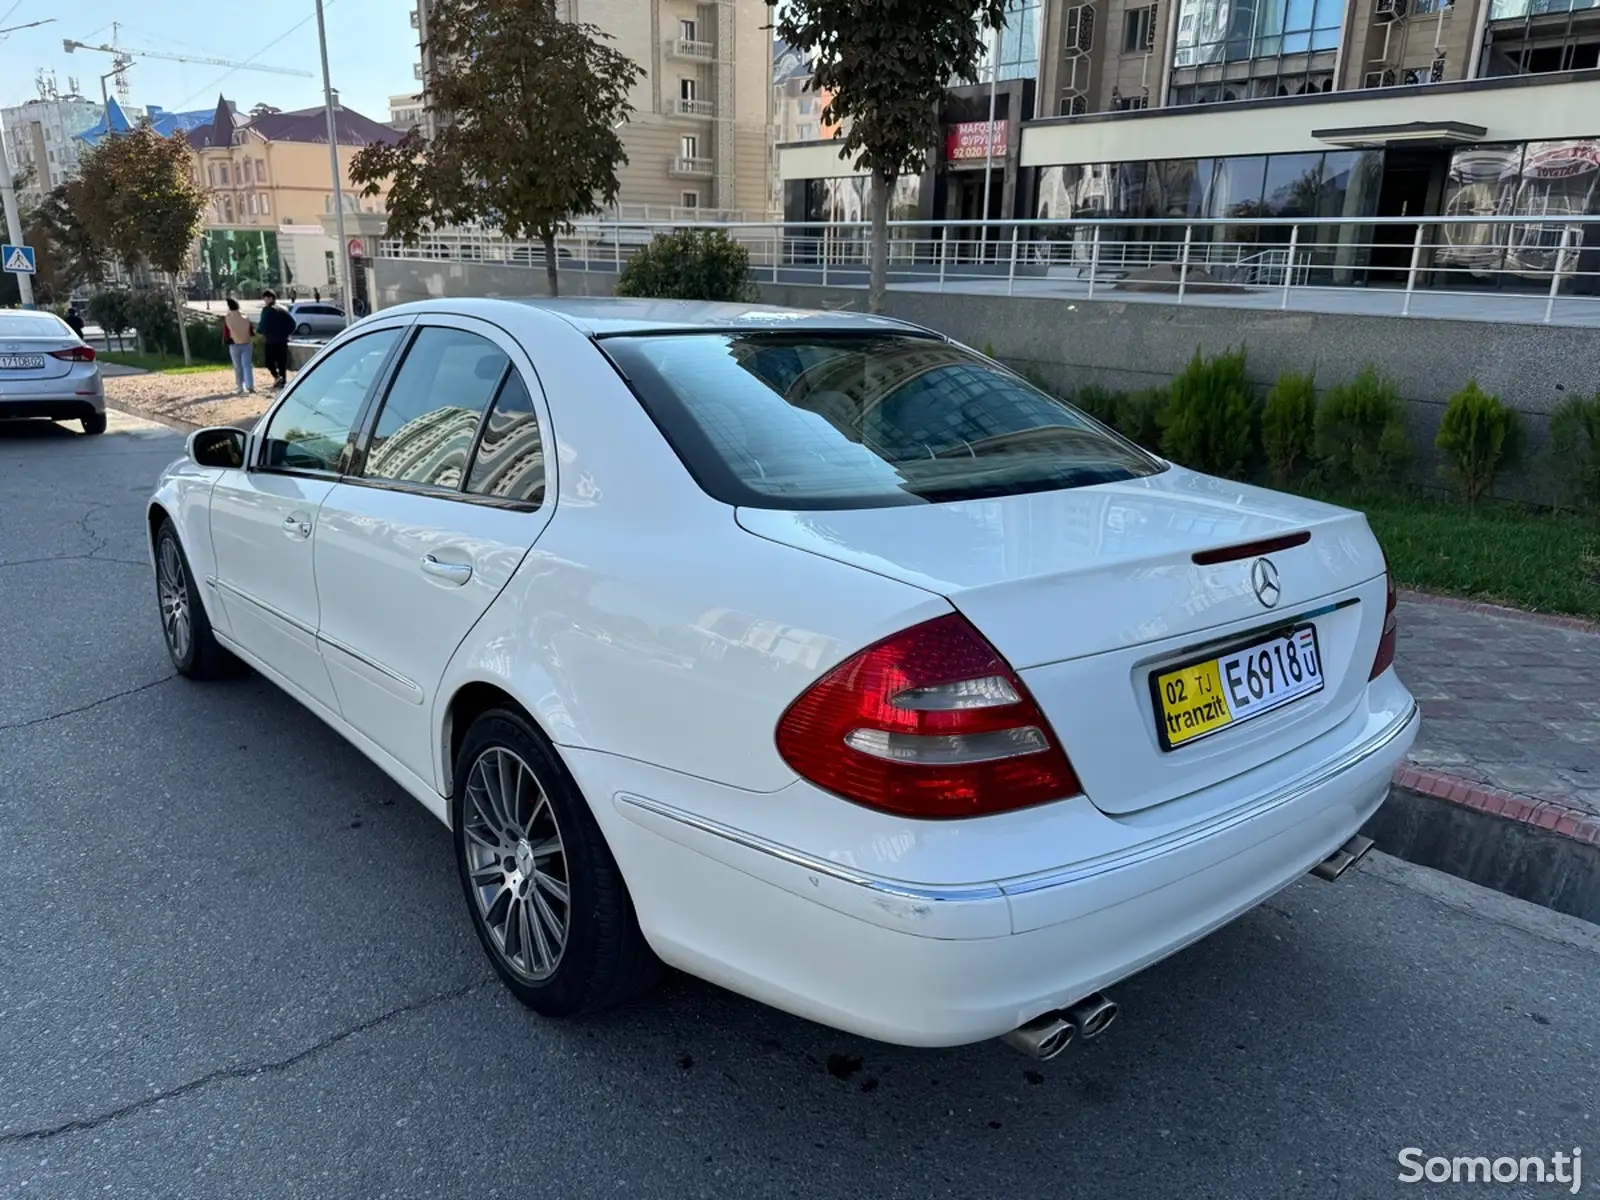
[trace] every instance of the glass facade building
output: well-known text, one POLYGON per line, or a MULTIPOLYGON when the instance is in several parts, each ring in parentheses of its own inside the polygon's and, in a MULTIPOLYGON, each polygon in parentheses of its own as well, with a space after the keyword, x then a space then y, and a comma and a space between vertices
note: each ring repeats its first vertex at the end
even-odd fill
POLYGON ((976 81, 987 84, 993 77, 1000 80, 1036 78, 1038 73, 1044 6, 1039 0, 1008 0, 1005 26, 1001 31, 984 30, 985 53, 976 75, 976 81), (999 42, 997 72, 995 41, 999 42))
POLYGON ((1337 50, 1346 6, 1343 0, 1182 0, 1172 65, 1180 67, 1337 50))

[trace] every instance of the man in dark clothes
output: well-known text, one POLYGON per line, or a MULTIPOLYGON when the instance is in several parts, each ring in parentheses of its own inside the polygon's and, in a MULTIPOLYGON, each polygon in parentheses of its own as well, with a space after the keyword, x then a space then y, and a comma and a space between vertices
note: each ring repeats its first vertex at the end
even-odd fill
POLYGON ((294 320, 286 310, 277 306, 275 293, 268 289, 262 295, 264 306, 257 323, 257 327, 263 339, 264 365, 274 379, 274 387, 282 388, 285 384, 288 356, 288 341, 294 329, 294 320))
POLYGON ((85 324, 78 312, 75 304, 70 304, 65 318, 66 322, 81 340, 83 336, 85 324))

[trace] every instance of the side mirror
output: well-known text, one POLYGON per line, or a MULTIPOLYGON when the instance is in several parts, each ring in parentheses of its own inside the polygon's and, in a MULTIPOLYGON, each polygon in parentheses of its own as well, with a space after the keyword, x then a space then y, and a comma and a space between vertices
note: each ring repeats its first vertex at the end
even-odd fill
POLYGON ((247 434, 242 430, 231 427, 212 427, 199 430, 189 435, 185 449, 187 457, 198 466, 215 468, 238 468, 244 465, 247 434))

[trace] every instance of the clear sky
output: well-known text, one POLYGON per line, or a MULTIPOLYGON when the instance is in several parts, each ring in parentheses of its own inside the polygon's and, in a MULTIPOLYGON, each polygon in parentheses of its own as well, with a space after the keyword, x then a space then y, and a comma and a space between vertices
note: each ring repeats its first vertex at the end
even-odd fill
MULTIPOLYGON (((245 111, 263 101, 286 111, 323 103, 314 0, 0 0, 0 29, 55 16, 54 23, 15 32, 0 40, 0 102, 8 106, 35 97, 34 77, 41 67, 55 72, 59 89, 66 91, 69 76, 77 76, 83 96, 99 99, 101 74, 110 69, 110 55, 88 51, 62 52, 63 38, 100 44, 112 40, 112 21, 121 21, 120 43, 131 51, 145 49, 306 70, 311 79, 156 59, 139 59, 128 73, 132 104, 156 104, 173 111, 211 107, 220 91, 245 111)), ((387 96, 415 90, 416 33, 410 28, 410 0, 324 0, 331 78, 343 104, 377 120, 387 120, 387 96)))

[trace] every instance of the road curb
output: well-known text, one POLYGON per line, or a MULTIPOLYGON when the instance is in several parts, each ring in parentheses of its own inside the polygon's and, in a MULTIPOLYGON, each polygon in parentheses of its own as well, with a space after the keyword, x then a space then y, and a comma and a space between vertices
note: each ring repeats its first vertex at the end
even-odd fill
POLYGON ((157 423, 184 434, 195 431, 203 426, 174 417, 107 398, 105 403, 107 408, 121 413, 157 423))
POLYGON ((1600 924, 1600 817, 1569 805, 1500 792, 1466 779, 1405 765, 1396 772, 1389 798, 1362 830, 1386 853, 1569 915, 1600 924))

